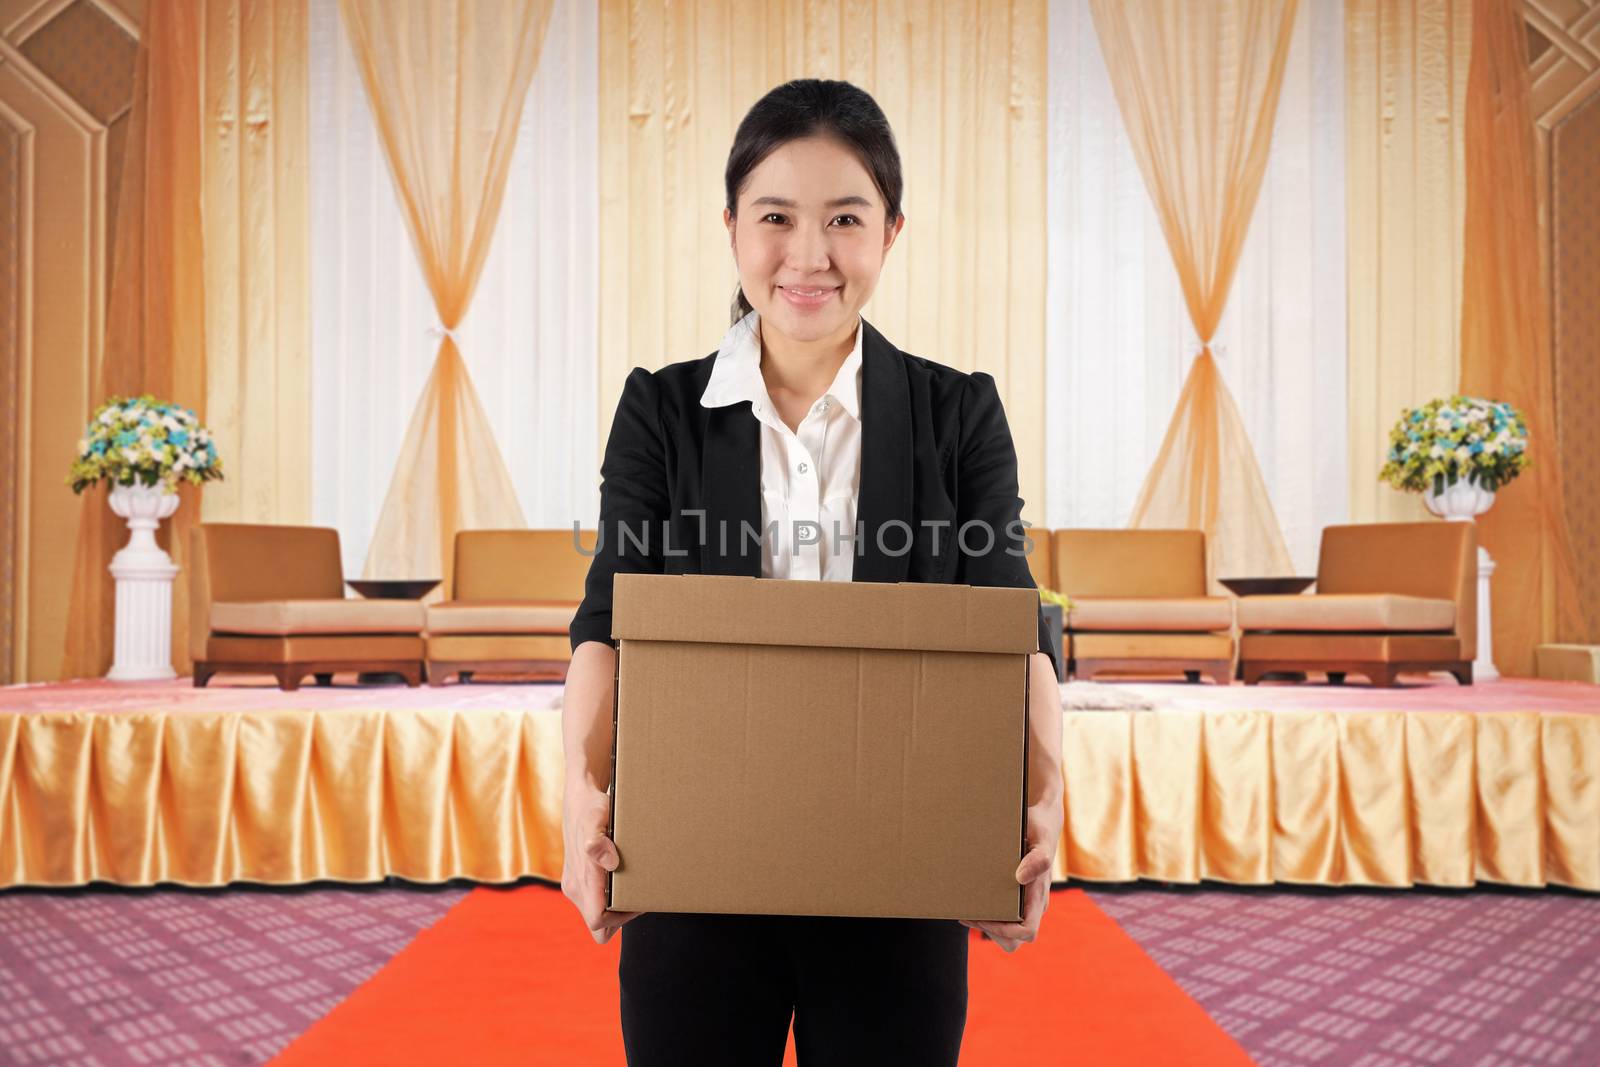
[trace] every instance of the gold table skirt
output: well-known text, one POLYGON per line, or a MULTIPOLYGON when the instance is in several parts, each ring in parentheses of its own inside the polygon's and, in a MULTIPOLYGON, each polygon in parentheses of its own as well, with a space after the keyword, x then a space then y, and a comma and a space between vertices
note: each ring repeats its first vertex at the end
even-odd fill
MULTIPOLYGON (((527 876, 560 879, 562 760, 559 711, 443 709, 0 714, 0 887, 253 883, 368 882, 391 876, 427 884, 460 878, 497 884, 527 876)), ((1477 881, 1600 890, 1600 715, 1523 713, 1195 712, 1065 712, 1066 828, 1054 871, 1057 879, 1395 886, 1468 886, 1477 881)))

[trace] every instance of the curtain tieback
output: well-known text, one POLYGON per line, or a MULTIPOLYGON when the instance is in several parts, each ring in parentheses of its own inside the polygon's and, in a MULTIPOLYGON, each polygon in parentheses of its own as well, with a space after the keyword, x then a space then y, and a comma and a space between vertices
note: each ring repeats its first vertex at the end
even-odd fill
MULTIPOLYGON (((1205 342, 1197 340, 1191 340, 1185 346, 1186 357, 1191 360, 1197 357, 1208 348, 1205 342)), ((1214 340, 1209 346, 1214 357, 1219 361, 1224 359, 1228 350, 1228 345, 1214 340)))
POLYGON ((447 337, 459 347, 460 338, 456 328, 446 327, 438 323, 426 328, 427 335, 437 341, 441 342, 447 337))

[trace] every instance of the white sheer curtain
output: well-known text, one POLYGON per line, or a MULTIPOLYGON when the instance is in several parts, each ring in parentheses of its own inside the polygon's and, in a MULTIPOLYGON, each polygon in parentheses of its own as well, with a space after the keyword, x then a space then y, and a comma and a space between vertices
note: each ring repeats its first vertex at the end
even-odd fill
MULTIPOLYGON (((597 522, 597 311, 598 26, 596 8, 587 0, 556 0, 538 71, 530 87, 493 246, 470 310, 459 332, 460 345, 530 527, 560 527, 597 522)), ((313 466, 313 519, 340 531, 346 575, 359 575, 393 470, 398 448, 438 348, 436 322, 335 0, 311 0, 311 102, 313 466)))
MULTIPOLYGON (((1126 136, 1086 0, 1050 0, 1047 371, 1047 524, 1052 527, 1125 525, 1172 415, 1182 381, 1197 346, 1165 241, 1126 136)), ((1291 554, 1301 573, 1314 573, 1320 530, 1348 516, 1346 395, 1344 33, 1343 0, 1303 0, 1287 67, 1267 175, 1215 346, 1218 362, 1243 416, 1291 554)))

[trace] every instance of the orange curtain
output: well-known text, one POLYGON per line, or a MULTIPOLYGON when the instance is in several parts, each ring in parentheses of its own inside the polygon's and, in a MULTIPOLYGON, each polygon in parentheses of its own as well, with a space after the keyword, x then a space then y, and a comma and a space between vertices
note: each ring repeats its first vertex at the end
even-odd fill
POLYGON ((1493 641, 1498 668, 1506 675, 1532 675, 1536 644, 1554 639, 1560 627, 1584 633, 1565 515, 1560 450, 1557 446, 1549 300, 1540 262, 1536 151, 1521 5, 1512 0, 1473 0, 1472 56, 1467 89, 1467 195, 1462 313, 1461 391, 1512 403, 1524 413, 1530 430, 1532 469, 1499 493, 1493 509, 1479 520, 1482 542, 1498 563, 1492 582, 1493 641))
POLYGON ((1130 518, 1130 526, 1200 528, 1208 534, 1209 576, 1290 574, 1292 563, 1249 440, 1210 348, 1226 300, 1263 179, 1297 5, 1296 0, 1218 0, 1202 4, 1181 0, 1091 0, 1092 13, 1125 126, 1171 251, 1192 322, 1203 345, 1184 386, 1168 432, 1130 518))
MULTIPOLYGON (((136 61, 134 99, 119 198, 104 361, 93 376, 95 404, 111 394, 150 394, 188 406, 205 419, 206 362, 201 224, 201 145, 200 66, 202 31, 199 7, 184 0, 151 0, 136 61)), ((114 583, 106 567, 128 536, 126 525, 109 512, 103 487, 84 493, 61 676, 70 678, 101 675, 110 667, 114 646, 114 583)), ((199 519, 199 492, 185 485, 179 510, 162 528, 162 542, 180 566, 172 607, 174 665, 180 674, 188 671, 187 569, 183 567, 189 527, 199 519)))
POLYGON ((536 68, 552 0, 510 4, 497 0, 427 0, 399 5, 388 0, 341 0, 341 10, 415 247, 444 333, 435 366, 413 415, 365 564, 368 577, 444 577, 448 589, 454 533, 461 528, 525 526, 510 477, 453 336, 469 305, 492 241, 525 96, 536 68))

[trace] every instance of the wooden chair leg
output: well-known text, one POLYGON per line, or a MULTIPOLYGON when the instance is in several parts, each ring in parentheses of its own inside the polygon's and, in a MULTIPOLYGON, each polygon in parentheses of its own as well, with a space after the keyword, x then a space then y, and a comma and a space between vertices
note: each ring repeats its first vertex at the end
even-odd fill
POLYGON ((305 673, 303 667, 297 664, 285 664, 276 668, 274 672, 281 691, 293 692, 298 690, 305 673))
POLYGON ((427 661, 426 666, 427 685, 431 688, 443 687, 450 672, 449 665, 436 661, 427 661))
POLYGON ((1474 684, 1472 663, 1462 663, 1450 669, 1450 672, 1461 686, 1470 686, 1474 684))
POLYGON ((404 665, 400 672, 404 676, 407 688, 419 688, 422 684, 422 665, 419 661, 404 665))
POLYGON ((1397 680, 1398 672, 1390 666, 1382 664, 1376 664, 1369 667, 1366 672, 1371 683, 1374 687, 1387 688, 1395 687, 1397 680))
POLYGON ((1241 678, 1246 686, 1256 686, 1267 672, 1261 665, 1244 660, 1240 665, 1241 678))
POLYGON ((1232 663, 1222 663, 1212 669, 1209 673, 1214 684, 1221 686, 1230 686, 1233 673, 1232 663))
POLYGON ((197 662, 194 664, 193 679, 193 687, 198 688, 205 688, 216 671, 205 663, 197 662))

